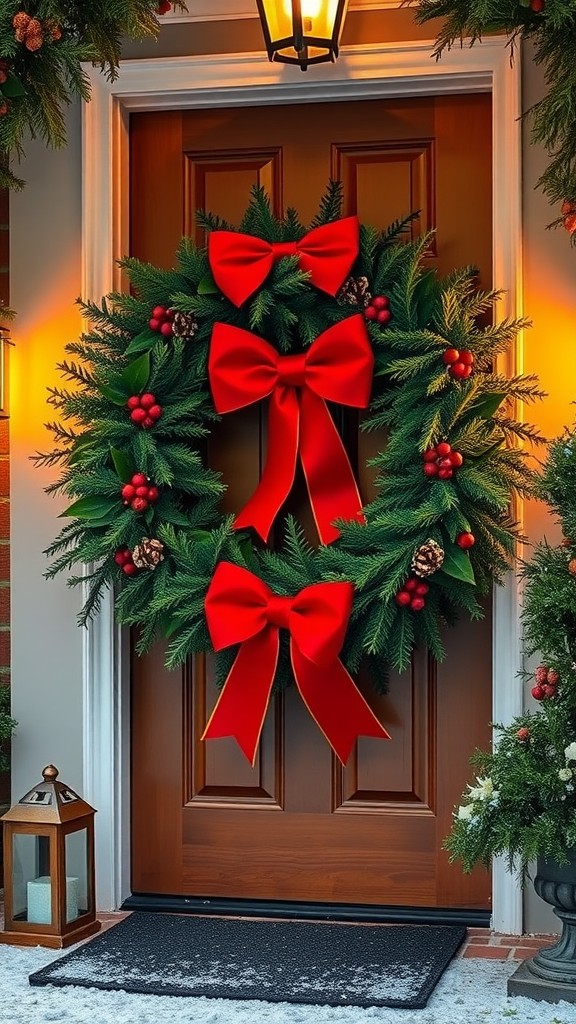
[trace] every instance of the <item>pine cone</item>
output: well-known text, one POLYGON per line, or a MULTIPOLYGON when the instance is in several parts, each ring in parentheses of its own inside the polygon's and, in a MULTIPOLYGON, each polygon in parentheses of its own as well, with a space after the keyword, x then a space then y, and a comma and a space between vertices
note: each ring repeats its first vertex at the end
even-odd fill
POLYGON ((13 16, 12 24, 15 30, 15 37, 17 42, 24 42, 26 35, 26 33, 32 19, 26 12, 22 11, 13 16))
POLYGON ((135 566, 140 569, 155 569, 160 562, 164 560, 164 544, 157 539, 144 537, 135 547, 132 552, 132 560, 135 566))
POLYGON ((337 300, 342 303, 358 306, 362 308, 367 307, 370 302, 372 296, 369 290, 369 284, 368 280, 364 275, 356 278, 351 276, 343 284, 337 295, 337 300))
POLYGON ((441 546, 433 539, 429 538, 416 550, 413 556, 411 564, 411 569, 414 574, 420 577, 426 577, 430 576, 442 566, 445 557, 445 553, 441 546))
POLYGON ((189 314, 180 312, 176 312, 172 324, 173 335, 176 337, 191 338, 198 332, 198 323, 193 314, 189 314))
POLYGON ((40 21, 36 18, 32 18, 29 23, 28 27, 25 34, 25 46, 29 51, 34 52, 40 49, 44 41, 44 32, 40 21))

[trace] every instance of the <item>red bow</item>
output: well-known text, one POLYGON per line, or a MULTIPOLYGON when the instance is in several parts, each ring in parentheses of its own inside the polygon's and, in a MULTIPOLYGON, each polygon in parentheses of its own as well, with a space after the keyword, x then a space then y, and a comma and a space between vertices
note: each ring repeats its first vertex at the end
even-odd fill
POLYGON ((276 596, 263 581, 245 569, 223 561, 216 569, 205 599, 205 614, 213 646, 218 651, 237 643, 242 645, 228 676, 202 738, 234 736, 244 753, 253 764, 274 681, 279 651, 279 628, 289 629, 291 658, 296 684, 304 702, 339 759, 345 764, 359 735, 390 738, 358 690, 338 656, 344 640, 353 600, 353 585, 348 582, 329 582, 308 586, 293 597, 276 596))
POLYGON ((312 509, 321 543, 329 543, 340 535, 332 523, 337 518, 366 522, 361 511, 362 503, 348 457, 324 400, 364 409, 369 402, 374 360, 363 317, 358 313, 323 332, 304 354, 282 356, 267 342, 251 333, 229 325, 216 323, 213 330, 209 359, 209 374, 214 404, 219 413, 231 412, 270 396, 268 428, 268 455, 260 483, 252 497, 236 519, 236 528, 253 526, 266 541, 274 519, 292 487, 299 452, 309 492, 312 509))
POLYGON ((324 292, 335 295, 359 254, 359 223, 357 217, 348 217, 313 229, 297 242, 270 243, 262 239, 242 233, 229 231, 214 231, 208 237, 208 255, 213 277, 221 292, 237 306, 242 305, 263 283, 271 271, 274 262, 284 257, 298 255, 301 269, 310 274, 311 283, 324 292))

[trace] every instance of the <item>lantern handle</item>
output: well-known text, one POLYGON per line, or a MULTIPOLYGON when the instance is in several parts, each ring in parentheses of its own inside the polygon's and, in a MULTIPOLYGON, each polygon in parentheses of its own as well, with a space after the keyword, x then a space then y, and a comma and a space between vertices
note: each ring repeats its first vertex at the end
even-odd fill
POLYGON ((45 767, 42 771, 42 775, 45 782, 50 783, 55 782, 59 774, 59 770, 52 764, 45 767))

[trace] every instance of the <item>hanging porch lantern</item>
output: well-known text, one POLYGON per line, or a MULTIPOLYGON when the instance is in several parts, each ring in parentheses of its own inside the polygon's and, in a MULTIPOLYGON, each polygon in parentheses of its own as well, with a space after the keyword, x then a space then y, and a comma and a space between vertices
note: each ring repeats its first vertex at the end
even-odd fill
POLYGON ((97 932, 101 926, 95 918, 94 809, 63 783, 57 781, 58 771, 52 764, 43 769, 43 781, 30 791, 3 816, 5 930, 0 933, 0 942, 18 945, 39 945, 54 948, 63 948, 97 932))
POLYGON ((304 71, 311 65, 335 60, 339 51, 339 42, 349 0, 256 0, 268 54, 269 60, 298 65, 304 71))

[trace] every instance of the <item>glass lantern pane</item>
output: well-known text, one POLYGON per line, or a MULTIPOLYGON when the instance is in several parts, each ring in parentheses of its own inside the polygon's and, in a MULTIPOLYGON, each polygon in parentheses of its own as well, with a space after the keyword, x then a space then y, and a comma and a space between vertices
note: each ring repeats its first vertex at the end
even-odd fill
POLYGON ((65 866, 67 899, 66 904, 66 918, 67 924, 88 912, 88 833, 87 828, 65 835, 65 866))
POLYGON ((13 836, 13 870, 12 874, 13 918, 17 921, 46 925, 52 925, 52 899, 50 875, 50 841, 48 836, 16 833, 13 836))

